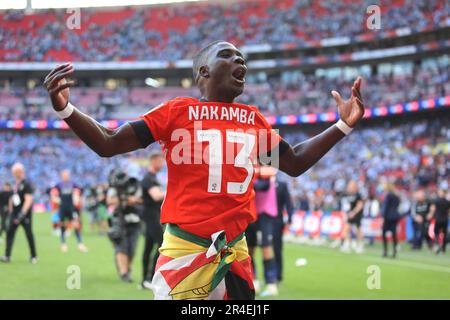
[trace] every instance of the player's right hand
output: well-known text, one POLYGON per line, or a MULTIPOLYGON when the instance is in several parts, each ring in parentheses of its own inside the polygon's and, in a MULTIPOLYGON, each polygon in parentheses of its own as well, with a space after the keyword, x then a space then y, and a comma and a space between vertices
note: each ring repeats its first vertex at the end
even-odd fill
POLYGON ((46 76, 44 81, 44 85, 48 92, 54 109, 57 111, 63 110, 67 105, 69 101, 69 94, 70 96, 69 88, 76 83, 73 81, 67 81, 66 77, 74 72, 73 64, 69 63, 65 63, 56 67, 46 76))
POLYGON ((340 118, 349 126, 353 128, 357 123, 364 115, 365 111, 360 91, 362 79, 360 76, 355 81, 352 87, 352 94, 349 100, 344 101, 338 92, 333 90, 332 94, 336 101, 340 118))

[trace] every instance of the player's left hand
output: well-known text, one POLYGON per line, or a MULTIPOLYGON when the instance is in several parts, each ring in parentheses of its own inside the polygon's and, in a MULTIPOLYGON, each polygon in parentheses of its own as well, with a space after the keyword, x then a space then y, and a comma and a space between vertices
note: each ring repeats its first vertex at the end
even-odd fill
POLYGON ((350 98, 346 101, 344 101, 338 92, 334 91, 331 92, 336 101, 340 118, 343 121, 350 127, 354 127, 357 123, 364 115, 364 107, 361 95, 360 90, 362 79, 360 76, 355 81, 352 87, 352 94, 350 98))

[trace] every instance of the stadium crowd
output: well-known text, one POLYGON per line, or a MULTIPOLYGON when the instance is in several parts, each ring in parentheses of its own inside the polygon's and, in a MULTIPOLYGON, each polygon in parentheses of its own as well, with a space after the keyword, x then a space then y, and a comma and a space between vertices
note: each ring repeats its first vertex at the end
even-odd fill
MULTIPOLYGON (((366 197, 372 195, 379 197, 383 194, 383 185, 394 180, 402 186, 406 200, 418 188, 429 188, 433 190, 439 187, 448 189, 450 184, 450 122, 445 117, 436 119, 391 126, 389 124, 359 129, 346 138, 346 143, 338 145, 315 166, 305 174, 297 178, 290 178, 281 174, 280 178, 288 182, 292 191, 295 208, 306 210, 317 208, 330 210, 338 208, 336 194, 344 190, 348 181, 353 180, 357 181, 362 194, 366 197)), ((141 150, 128 155, 110 158, 100 158, 77 139, 70 137, 63 137, 55 133, 44 132, 39 135, 9 131, 1 133, 0 148, 0 181, 10 181, 10 166, 16 161, 21 161, 27 169, 29 178, 35 185, 37 202, 46 202, 48 189, 57 183, 61 170, 69 169, 82 188, 93 187, 105 183, 109 172, 114 168, 123 168, 130 176, 139 177, 143 169, 139 164, 140 159, 144 159, 148 150, 141 150)), ((309 138, 300 129, 282 134, 285 139, 292 143, 309 138)), ((160 148, 153 144, 149 149, 160 148)))
MULTIPOLYGON (((450 128, 448 119, 433 119, 392 126, 388 122, 382 126, 361 129, 347 137, 346 143, 339 144, 315 166, 305 174, 295 179, 289 178, 294 196, 296 207, 305 210, 321 209, 326 210, 335 210, 340 207, 336 195, 345 191, 348 181, 357 181, 359 189, 364 198, 373 197, 381 199, 386 183, 395 183, 401 186, 405 208, 407 208, 412 200, 412 193, 420 189, 427 190, 430 194, 438 188, 449 189, 450 183, 450 128)), ((286 133, 283 137, 291 142, 303 140, 308 137, 300 132, 286 133)))
MULTIPOLYGON (((372 74, 366 67, 319 70, 314 74, 305 74, 298 70, 284 72, 275 76, 269 76, 264 73, 249 74, 247 78, 248 86, 242 96, 238 100, 243 103, 256 105, 267 115, 279 115, 336 112, 335 103, 329 91, 337 90, 345 96, 350 94, 349 89, 357 74, 362 74, 365 79, 365 86, 362 91, 367 106, 372 107, 437 98, 450 94, 450 55, 443 55, 437 58, 424 59, 420 64, 408 62, 380 65, 377 74, 372 74)), ((149 108, 176 96, 199 96, 195 88, 163 87, 155 89, 142 87, 121 87, 114 89, 81 87, 72 89, 71 95, 72 102, 98 119, 131 119, 148 111, 149 108)), ((56 119, 46 92, 43 87, 28 88, 11 86, 0 89, 0 119, 18 120, 56 119)))
MULTIPOLYGON (((392 245, 392 259, 398 254, 397 225, 407 215, 413 226, 412 249, 420 250, 424 239, 431 250, 435 244, 435 253, 445 252, 448 238, 450 207, 450 120, 448 107, 363 121, 343 142, 338 144, 312 168, 295 179, 265 165, 255 166, 253 190, 257 221, 249 225, 245 233, 253 268, 252 276, 256 293, 266 297, 278 295, 278 286, 283 280, 283 240, 301 241, 310 236, 307 243, 324 244, 331 240, 347 252, 363 253, 366 239, 373 244, 377 236, 363 233, 362 217, 371 217, 383 240, 383 257, 388 257, 388 235, 392 245), (295 218, 305 231, 306 216, 320 216, 320 229, 326 218, 336 214, 341 218, 342 230, 332 235, 318 229, 317 237, 308 231, 296 232, 292 218, 297 208, 295 218), (254 261, 261 256, 266 289, 261 292, 254 261), (261 255, 253 255, 258 246, 262 249, 261 255), (357 242, 351 239, 354 226, 357 242)), ((114 263, 121 282, 132 283, 132 264, 138 241, 144 231, 145 240, 142 258, 142 281, 138 288, 153 290, 157 298, 159 274, 168 274, 180 269, 159 269, 152 284, 159 251, 154 249, 162 246, 164 227, 175 239, 182 228, 174 224, 160 225, 160 210, 162 202, 171 203, 166 196, 167 174, 164 159, 165 154, 156 143, 143 150, 110 158, 102 157, 91 150, 72 133, 64 130, 5 130, 0 127, 0 236, 6 231, 5 255, 0 257, 0 262, 9 263, 16 229, 21 225, 25 228, 33 265, 38 261, 31 224, 32 208, 50 212, 54 233, 60 237, 61 252, 69 252, 68 237, 74 232, 80 252, 87 253, 82 237, 83 216, 89 216, 92 230, 108 236, 114 248, 114 263)), ((129 61, 159 59, 169 60, 190 59, 199 47, 213 40, 224 38, 239 46, 269 44, 281 49, 316 45, 326 38, 363 36, 367 31, 365 16, 355 17, 355 12, 372 4, 370 0, 319 1, 305 0, 238 0, 226 5, 206 4, 135 7, 82 11, 81 29, 67 30, 67 13, 59 10, 39 11, 29 14, 18 11, 0 12, 0 61, 129 61)), ((365 82, 362 94, 367 107, 378 107, 450 96, 450 53, 437 56, 361 65, 303 71, 254 72, 247 74, 247 89, 236 102, 257 105, 266 116, 336 112, 336 104, 329 92, 335 89, 348 98, 352 81, 361 74, 365 82)), ((177 96, 201 97, 186 79, 179 79, 183 87, 144 88, 144 79, 133 79, 132 86, 123 85, 125 79, 107 79, 102 75, 71 89, 70 102, 97 119, 132 120, 156 105, 177 96)), ((428 30, 450 24, 450 2, 443 0, 384 0, 379 2, 383 16, 383 31, 373 33, 378 37, 395 34, 394 29, 406 27, 414 32, 428 30)), ((0 124, 13 120, 56 120, 47 92, 35 78, 0 83, 0 124)), ((313 125, 280 127, 281 136, 293 145, 316 134, 325 124, 320 123, 313 125)), ((161 261, 167 258, 164 245, 172 245, 165 235, 161 261)), ((295 266, 305 266, 306 258, 296 259, 295 266)), ((171 297, 180 287, 185 294, 186 288, 177 286, 169 289, 171 297)), ((227 288, 226 297, 233 298, 232 291, 227 288)), ((198 284, 192 291, 199 298, 198 284)), ((223 248, 233 248, 233 240, 223 248)), ((216 248, 219 257, 226 252, 216 248)))
MULTIPOLYGON (((0 150, 1 157, 0 164, 0 181, 10 181, 9 169, 15 161, 20 161, 27 170, 28 179, 35 185, 37 202, 41 202, 48 198, 47 191, 60 180, 60 172, 65 169, 70 171, 82 188, 99 185, 106 183, 109 172, 113 169, 121 168, 127 171, 130 176, 139 176, 139 167, 132 159, 143 157, 144 151, 138 151, 132 154, 107 159, 101 158, 89 149, 80 141, 72 137, 64 138, 55 133, 42 133, 38 135, 31 133, 20 133, 9 131, 1 133, 0 150)), ((153 146, 148 149, 157 147, 153 146)))
POLYGON ((392 64, 389 70, 378 70, 377 74, 371 73, 363 67, 356 69, 336 69, 334 74, 330 69, 326 74, 317 73, 308 75, 298 71, 284 72, 281 76, 271 78, 264 77, 252 79, 263 86, 267 89, 253 93, 250 89, 240 98, 246 103, 259 106, 266 115, 281 115, 332 112, 336 111, 335 104, 330 92, 337 89, 338 92, 342 92, 344 96, 349 96, 351 84, 359 73, 364 76, 365 86, 362 91, 367 107, 385 106, 400 103, 405 103, 416 100, 429 99, 444 96, 450 93, 450 61, 446 55, 437 60, 431 59, 419 65, 408 63, 401 65, 392 64))
MULTIPOLYGON (((38 11, 30 16, 20 11, 10 11, 0 15, 2 22, 0 29, 0 60, 5 61, 126 61, 155 59, 176 61, 185 58, 191 58, 198 48, 216 39, 226 39, 240 46, 267 43, 273 45, 305 46, 316 43, 325 38, 346 36, 351 37, 367 32, 365 9, 374 2, 366 0, 336 2, 332 1, 290 0, 277 1, 237 1, 227 5, 212 4, 184 5, 171 5, 154 7, 126 8, 113 11, 82 10, 80 29, 68 30, 66 26, 67 14, 63 11, 38 11), (354 15, 358 11, 362 11, 362 15, 354 15)), ((450 4, 443 0, 422 0, 418 1, 396 0, 397 1, 379 1, 383 16, 383 32, 388 32, 400 28, 409 27, 412 31, 429 30, 438 27, 450 17, 450 4)))

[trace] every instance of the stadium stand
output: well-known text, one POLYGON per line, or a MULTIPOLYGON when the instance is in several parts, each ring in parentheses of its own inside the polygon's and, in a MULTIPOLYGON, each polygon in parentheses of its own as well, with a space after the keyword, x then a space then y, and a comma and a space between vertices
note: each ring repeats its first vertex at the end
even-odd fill
MULTIPOLYGON (((249 76, 247 88, 244 95, 238 98, 241 102, 256 105, 267 115, 281 115, 332 112, 336 111, 334 101, 330 94, 330 90, 337 90, 345 95, 350 94, 349 89, 354 78, 353 74, 357 69, 346 75, 342 68, 338 73, 332 76, 324 76, 305 74, 300 71, 294 71, 284 72, 279 75, 269 77, 265 76, 261 79, 256 76, 249 76)), ((437 58, 429 58, 416 65, 411 62, 402 64, 400 69, 395 64, 389 70, 365 77, 365 86, 363 92, 367 107, 374 107, 391 105, 419 100, 433 99, 450 95, 450 55, 443 55, 437 58)), ((174 97, 181 96, 193 96, 198 97, 198 91, 192 88, 186 89, 179 87, 165 87, 156 89, 141 87, 111 89, 90 87, 77 88, 72 89, 72 101, 98 119, 131 119, 146 112, 150 108, 174 97)), ((0 119, 54 119, 55 115, 50 106, 47 93, 43 88, 28 89, 11 87, 0 89, 0 119)))
MULTIPOLYGON (((372 4, 369 0, 343 1, 331 5, 325 1, 291 0, 236 1, 226 5, 203 3, 105 9, 83 9, 81 29, 64 33, 66 12, 61 10, 39 10, 29 14, 15 10, 0 12, 0 62, 52 62, 56 61, 111 62, 190 59, 201 46, 213 40, 226 39, 241 47, 268 45, 282 57, 296 48, 319 48, 323 39, 348 37, 351 41, 343 48, 345 56, 354 50, 350 43, 367 42, 400 36, 402 28, 418 34, 444 29, 450 25, 450 3, 441 0, 423 1, 380 1, 384 24, 382 30, 368 30, 363 16, 355 18, 352 10, 372 4)), ((432 108, 438 100, 442 106, 450 105, 450 56, 446 53, 428 55, 417 52, 416 57, 350 65, 320 66, 322 51, 310 53, 316 66, 313 71, 296 68, 254 71, 248 73, 245 93, 239 98, 240 102, 257 105, 273 124, 281 124, 273 118, 337 112, 330 91, 335 90, 348 97, 351 83, 359 73, 365 78, 362 92, 367 107, 400 107, 406 111, 422 109, 420 101, 430 101, 432 108)), ((346 157, 340 145, 307 174, 290 182, 299 193, 315 197, 313 190, 321 190, 321 197, 335 201, 333 195, 350 179, 360 179, 367 193, 391 178, 402 179, 406 190, 421 184, 449 184, 444 178, 449 172, 448 122, 423 120, 419 114, 412 122, 365 126, 350 136, 344 147, 357 152, 356 159, 346 157), (346 170, 354 160, 361 171, 346 170)), ((18 155, 24 156, 32 180, 43 178, 50 185, 56 181, 59 170, 67 167, 87 185, 105 182, 108 169, 128 164, 127 156, 110 159, 99 158, 76 139, 61 132, 43 130, 39 132, 2 130, 0 180, 8 179, 10 165, 18 155), (44 171, 38 161, 51 163, 53 167, 44 171), (31 154, 38 154, 39 161, 31 160, 31 154)), ((95 74, 96 83, 77 86, 71 90, 71 101, 89 114, 100 120, 132 120, 162 102, 177 96, 199 96, 196 88, 176 86, 172 83, 158 88, 145 87, 142 78, 138 85, 129 83, 110 89, 105 84, 107 77, 95 74)), ((30 86, 14 80, 0 87, 0 128, 28 128, 22 123, 31 120, 44 120, 34 129, 47 129, 46 120, 56 120, 45 89, 35 84, 30 86)), ((306 137, 302 128, 293 126, 284 136, 292 143, 306 137)), ((40 195, 45 195, 45 186, 40 186, 40 195)))
MULTIPOLYGON (((335 194, 345 187, 347 181, 353 179, 362 183, 365 194, 374 189, 381 196, 383 183, 394 180, 401 183, 407 192, 415 190, 419 187, 449 187, 450 181, 450 119, 420 119, 403 124, 386 122, 358 130, 351 134, 344 143, 337 146, 306 174, 294 179, 288 178, 297 197, 307 194, 311 199, 311 203, 316 203, 315 197, 319 194, 325 200, 329 201, 328 206, 337 206, 335 194)), ((37 182, 38 198, 44 200, 46 190, 58 181, 60 170, 70 169, 84 187, 104 183, 110 170, 118 167, 127 168, 130 158, 145 158, 146 151, 135 152, 130 156, 123 156, 107 159, 99 157, 73 136, 62 135, 61 132, 48 132, 37 135, 32 132, 25 133, 9 131, 2 133, 2 141, 0 141, 0 181, 8 181, 10 177, 9 169, 16 159, 21 158, 28 170, 30 179, 37 182)), ((292 143, 309 138, 305 131, 299 128, 285 132, 283 136, 292 143)))
POLYGON ((174 61, 185 58, 191 58, 198 48, 214 40, 225 39, 239 45, 270 44, 284 48, 317 46, 323 38, 350 36, 354 40, 368 40, 383 37, 395 36, 395 30, 407 27, 414 32, 428 31, 447 24, 450 12, 450 4, 444 0, 420 1, 397 0, 393 1, 380 1, 384 23, 383 30, 367 32, 364 16, 355 17, 353 13, 356 8, 369 6, 373 2, 366 0, 333 2, 302 0, 285 0, 279 1, 259 0, 237 2, 227 6, 206 4, 168 6, 123 8, 116 10, 83 10, 81 28, 70 33, 64 32, 66 27, 64 21, 65 11, 39 11, 29 16, 18 10, 0 14, 0 18, 3 22, 0 31, 0 61, 127 61, 157 59, 174 61))

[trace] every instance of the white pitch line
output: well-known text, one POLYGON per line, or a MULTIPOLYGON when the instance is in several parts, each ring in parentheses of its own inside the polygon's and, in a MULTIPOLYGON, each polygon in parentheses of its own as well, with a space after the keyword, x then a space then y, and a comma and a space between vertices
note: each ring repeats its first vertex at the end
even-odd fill
POLYGON ((394 265, 405 267, 420 269, 430 271, 435 271, 447 273, 450 273, 450 268, 448 268, 441 266, 426 264, 414 262, 397 260, 386 260, 390 258, 383 258, 357 257, 364 260, 371 261, 376 260, 381 262, 379 263, 384 263, 394 265))
MULTIPOLYGON (((313 252, 327 255, 338 256, 342 257, 343 256, 352 257, 369 261, 377 260, 383 263, 405 267, 413 268, 430 271, 435 271, 447 273, 450 273, 450 268, 445 267, 431 264, 427 264, 415 262, 400 260, 387 260, 390 258, 381 258, 372 256, 366 253, 365 256, 346 253, 336 252, 337 251, 327 252, 327 253, 315 250, 313 252)), ((318 248, 308 247, 306 248, 312 249, 316 249, 318 248)), ((323 249, 329 249, 328 247, 323 249)))
MULTIPOLYGON (((447 265, 450 266, 450 260, 446 258, 448 257, 442 256, 436 256, 432 257, 428 256, 419 256, 406 252, 399 251, 398 253, 400 257, 400 261, 406 261, 414 263, 423 263, 427 264, 446 268, 447 265), (438 262, 444 262, 443 264, 441 263, 435 263, 438 262)), ((364 255, 369 256, 376 258, 380 258, 380 255, 377 253, 368 251, 364 253, 366 254, 364 255)))

